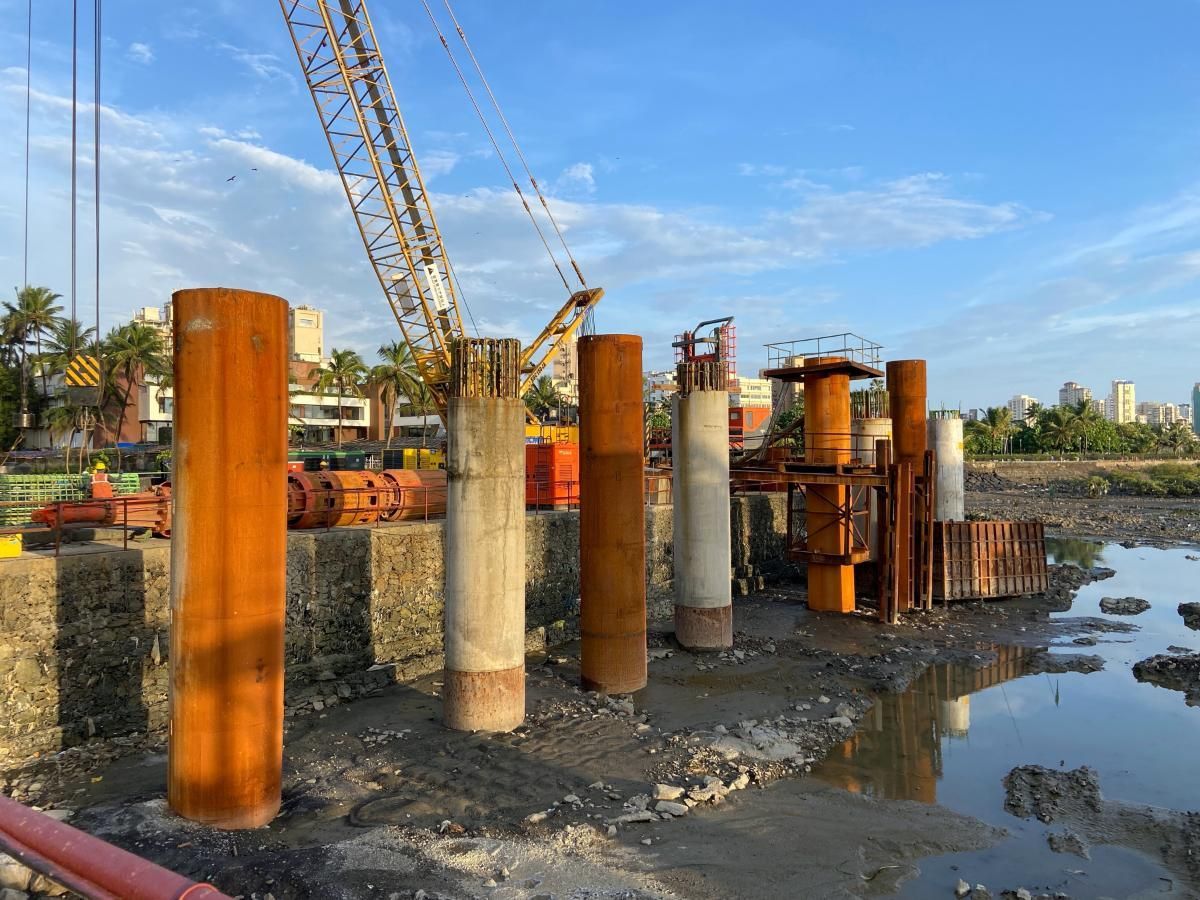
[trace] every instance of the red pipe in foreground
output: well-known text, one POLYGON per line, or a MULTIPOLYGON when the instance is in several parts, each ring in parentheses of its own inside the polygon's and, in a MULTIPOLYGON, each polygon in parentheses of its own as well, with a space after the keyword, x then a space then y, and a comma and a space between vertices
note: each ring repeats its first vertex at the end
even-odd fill
POLYGON ((0 848, 22 864, 89 900, 229 900, 228 896, 209 884, 197 883, 10 799, 0 795, 0 848))

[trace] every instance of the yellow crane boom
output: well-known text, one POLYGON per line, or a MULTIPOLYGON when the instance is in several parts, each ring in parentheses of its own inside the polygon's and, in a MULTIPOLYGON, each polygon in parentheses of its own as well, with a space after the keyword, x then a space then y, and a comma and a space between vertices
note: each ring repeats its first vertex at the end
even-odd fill
MULTIPOLYGON (((368 256, 422 377, 444 421, 446 413, 451 339, 463 335, 462 316, 446 252, 375 35, 364 0, 278 0, 368 256)), ((522 393, 528 388, 560 346, 574 335, 604 291, 598 287, 574 292, 522 355, 522 393)))

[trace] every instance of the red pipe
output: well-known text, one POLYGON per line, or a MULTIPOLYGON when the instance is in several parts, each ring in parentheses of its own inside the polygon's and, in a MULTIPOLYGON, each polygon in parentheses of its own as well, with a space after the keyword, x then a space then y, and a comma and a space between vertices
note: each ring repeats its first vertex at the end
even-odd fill
POLYGON ((24 865, 89 900, 231 900, 212 885, 197 883, 10 799, 0 795, 0 848, 24 865))

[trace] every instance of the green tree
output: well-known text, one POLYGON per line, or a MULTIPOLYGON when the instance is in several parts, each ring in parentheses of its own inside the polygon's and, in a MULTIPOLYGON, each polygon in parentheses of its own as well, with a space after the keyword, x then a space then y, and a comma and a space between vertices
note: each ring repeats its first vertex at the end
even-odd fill
POLYGON ((119 442, 128 412, 130 399, 137 385, 149 378, 160 379, 169 373, 171 363, 167 356, 161 332, 143 323, 134 321, 114 328, 104 340, 101 349, 103 370, 106 377, 102 397, 103 407, 110 405, 103 400, 110 398, 118 400, 114 442, 119 442))
POLYGON ((433 396, 428 387, 423 380, 418 380, 414 391, 407 396, 407 402, 403 408, 406 415, 419 415, 423 416, 422 439, 422 447, 426 447, 428 427, 428 418, 429 414, 436 411, 436 407, 433 396))
POLYGON ((1095 408, 1090 400, 1080 400, 1072 409, 1075 431, 1079 444, 1079 449, 1083 452, 1087 452, 1091 447, 1090 440, 1098 423, 1104 421, 1103 417, 1095 408))
POLYGON ((373 367, 369 374, 369 382, 380 388, 384 412, 384 424, 386 432, 385 448, 390 448, 395 413, 400 397, 411 398, 424 386, 407 343, 394 341, 379 347, 378 353, 381 363, 373 367))
MULTIPOLYGON (((8 321, 8 326, 24 345, 33 342, 35 353, 34 359, 40 364, 42 360, 42 338, 51 334, 59 320, 62 307, 56 303, 62 297, 48 288, 28 285, 18 291, 15 303, 5 303, 5 317, 8 321)), ((46 368, 41 366, 42 396, 48 395, 48 375, 46 368)))
POLYGON ((974 437, 973 446, 982 448, 985 453, 1002 453, 1007 452, 1009 441, 1015 431, 1011 411, 1006 407, 988 407, 983 418, 977 421, 968 422, 966 426, 968 434, 974 437))
POLYGON ((1054 406, 1048 410, 1041 423, 1041 432, 1046 448, 1063 451, 1071 447, 1076 439, 1077 432, 1076 415, 1070 407, 1054 406))
POLYGON ((358 353, 349 349, 338 350, 334 349, 328 362, 317 370, 317 378, 315 386, 317 393, 325 395, 332 391, 336 394, 338 400, 337 415, 337 447, 342 447, 343 399, 348 396, 362 397, 362 384, 369 374, 367 368, 358 353))
POLYGON ((94 339, 95 329, 91 327, 84 327, 80 321, 62 317, 55 323, 47 339, 42 362, 54 373, 63 372, 75 353, 88 351, 94 339))
POLYGON ((561 397, 551 377, 547 375, 543 375, 537 378, 523 397, 527 409, 540 419, 545 418, 551 410, 557 409, 561 402, 561 397))
POLYGON ((1196 442, 1195 436, 1186 422, 1179 420, 1164 428, 1159 436, 1159 445, 1174 452, 1177 457, 1194 449, 1196 442))
POLYGON ((1158 437, 1150 426, 1143 423, 1118 423, 1116 427, 1120 442, 1119 451, 1130 453, 1148 453, 1158 445, 1158 437))

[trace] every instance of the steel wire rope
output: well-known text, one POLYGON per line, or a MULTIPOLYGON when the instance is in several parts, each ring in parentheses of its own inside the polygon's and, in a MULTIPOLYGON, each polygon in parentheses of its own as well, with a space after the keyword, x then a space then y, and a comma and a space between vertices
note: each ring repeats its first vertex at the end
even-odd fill
POLYGON ((587 289, 587 283, 578 264, 565 241, 565 237, 555 218, 539 185, 528 164, 527 160, 473 51, 464 30, 457 19, 449 0, 443 0, 448 13, 498 117, 503 126, 529 180, 548 217, 581 285, 587 289))
POLYGON ((72 322, 77 319, 77 201, 78 179, 78 17, 78 0, 72 0, 72 37, 71 70, 72 76, 71 113, 71 182, 70 195, 71 199, 70 222, 70 304, 72 322))
POLYGON ((420 0, 477 115, 498 157, 549 257, 565 288, 570 291, 570 284, 557 260, 549 243, 513 173, 511 168, 456 58, 429 5, 428 0, 420 0))
MULTIPOLYGON (((102 366, 100 351, 101 255, 101 170, 100 166, 101 144, 101 118, 100 114, 102 42, 101 36, 102 20, 102 0, 95 0, 94 13, 94 100, 93 118, 94 138, 94 178, 93 191, 94 195, 95 267, 95 332, 96 364, 98 368, 102 366)), ((100 374, 100 382, 104 381, 102 368, 100 374)))
POLYGON ((33 1, 28 0, 27 15, 26 99, 24 179, 23 267, 22 287, 28 287, 29 231, 31 128, 31 104, 32 32, 32 17, 33 1))

